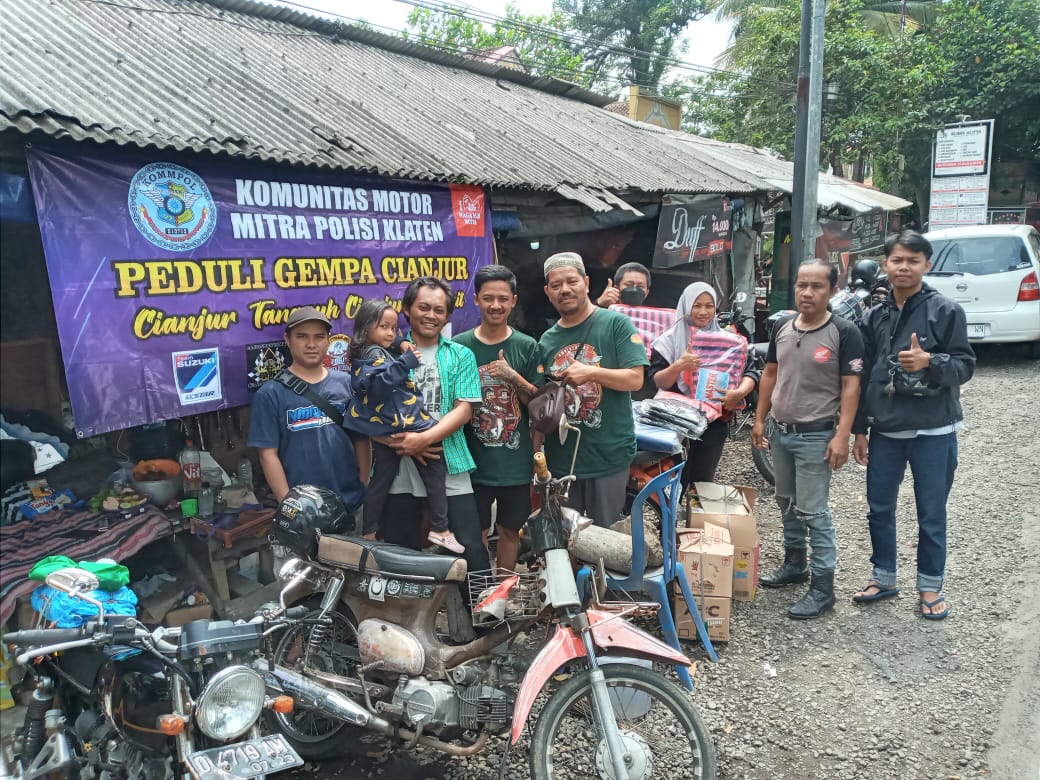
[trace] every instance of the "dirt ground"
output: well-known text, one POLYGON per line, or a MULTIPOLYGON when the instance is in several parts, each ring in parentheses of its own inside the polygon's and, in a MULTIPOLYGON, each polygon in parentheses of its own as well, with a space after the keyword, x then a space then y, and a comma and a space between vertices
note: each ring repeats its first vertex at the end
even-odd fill
MULTIPOLYGON (((911 477, 908 473, 899 498, 900 597, 866 606, 855 606, 849 598, 870 573, 863 469, 853 464, 834 475, 831 496, 839 543, 836 610, 818 621, 789 621, 784 610, 802 594, 802 587, 760 592, 753 603, 734 603, 730 642, 719 646, 720 663, 711 665, 697 645, 686 646, 698 665, 694 698, 715 739, 720 779, 837 778, 872 780, 881 778, 1037 780, 1040 775, 1040 580, 1034 575, 1040 554, 1040 362, 1026 359, 1018 348, 980 349, 977 375, 962 391, 967 424, 960 438, 959 466, 949 506, 949 555, 945 590, 951 610, 948 620, 928 623, 917 616, 913 577, 916 541, 911 477)), ((283 777, 486 778, 497 774, 500 746, 476 759, 453 760, 430 754, 381 753, 377 744, 352 746, 353 758, 304 767, 283 777)), ((783 557, 779 516, 769 490, 752 466, 746 437, 728 443, 718 481, 753 485, 762 491, 757 515, 762 541, 762 568, 773 569, 783 557)), ((508 777, 526 777, 526 752, 521 747, 512 751, 508 777)))

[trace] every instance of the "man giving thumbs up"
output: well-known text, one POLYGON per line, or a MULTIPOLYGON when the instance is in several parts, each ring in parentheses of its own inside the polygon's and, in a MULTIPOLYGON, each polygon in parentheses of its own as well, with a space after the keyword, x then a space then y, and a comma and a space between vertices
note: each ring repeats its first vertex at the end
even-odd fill
POLYGON ((492 504, 497 505, 495 524, 498 530, 497 567, 510 570, 515 568, 519 541, 518 532, 530 513, 530 473, 533 451, 526 406, 542 376, 537 343, 531 337, 510 328, 508 320, 517 300, 515 275, 501 264, 480 268, 474 279, 474 301, 481 314, 481 324, 453 339, 472 350, 476 358, 481 379, 482 403, 465 429, 467 441, 476 466, 471 478, 485 541, 492 522, 492 504))
POLYGON ((950 612, 942 592, 946 558, 947 502, 957 464, 957 431, 963 427, 963 416, 958 388, 972 377, 976 359, 967 337, 964 309, 925 284, 922 277, 931 267, 932 246, 925 237, 913 231, 906 231, 888 240, 884 266, 892 291, 890 298, 870 310, 861 321, 864 349, 862 397, 853 429, 855 436, 853 455, 858 463, 867 467, 868 522, 872 545, 872 576, 851 599, 863 605, 897 595, 897 565, 896 503, 908 462, 912 471, 919 527, 916 582, 918 615, 927 620, 942 620, 950 612))

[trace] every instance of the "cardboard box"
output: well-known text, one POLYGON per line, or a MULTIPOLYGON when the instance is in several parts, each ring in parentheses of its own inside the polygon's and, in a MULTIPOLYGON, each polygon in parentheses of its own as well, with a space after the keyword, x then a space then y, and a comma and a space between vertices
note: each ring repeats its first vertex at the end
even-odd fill
POLYGON ((697 493, 697 499, 702 511, 689 513, 691 528, 702 528, 708 525, 720 526, 729 532, 730 541, 734 548, 734 580, 732 588, 733 600, 753 601, 757 588, 760 553, 760 540, 753 512, 757 498, 757 490, 747 486, 731 486, 714 483, 696 482, 694 486, 697 493))
POLYGON ((180 626, 195 620, 208 619, 213 617, 214 613, 213 607, 209 604, 174 609, 166 614, 162 624, 171 627, 180 626))
MULTIPOLYGON (((699 611, 708 631, 709 638, 712 642, 729 640, 730 630, 731 600, 727 598, 705 597, 696 597, 699 611)), ((680 596, 676 596, 673 613, 678 635, 681 639, 698 640, 696 626, 684 599, 680 596)))
POLYGON ((183 596, 183 586, 176 582, 165 582, 153 593, 149 596, 140 600, 138 607, 138 618, 147 625, 159 625, 164 623, 164 619, 169 611, 180 602, 183 596))
POLYGON ((697 595, 729 598, 732 594, 733 578, 734 549, 731 543, 728 531, 724 528, 712 525, 708 525, 701 529, 685 529, 679 534, 678 545, 678 561, 684 568, 692 590, 697 595))
POLYGON ((31 603, 31 596, 27 595, 18 597, 16 603, 16 615, 17 629, 24 630, 35 628, 39 620, 39 614, 36 612, 31 603))

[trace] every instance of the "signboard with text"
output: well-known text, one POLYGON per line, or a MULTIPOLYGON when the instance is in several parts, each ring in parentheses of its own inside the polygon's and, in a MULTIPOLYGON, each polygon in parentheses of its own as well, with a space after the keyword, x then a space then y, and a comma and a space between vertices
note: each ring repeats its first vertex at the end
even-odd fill
POLYGON ((827 259, 839 270, 839 275, 844 275, 859 256, 881 255, 888 225, 887 213, 879 209, 856 215, 851 219, 819 218, 821 234, 816 240, 816 257, 827 259))
POLYGON ((963 225, 986 224, 987 217, 993 126, 994 120, 981 121, 949 125, 937 132, 933 150, 929 226, 930 230, 963 225))
POLYGON ((172 163, 161 153, 68 153, 30 149, 27 154, 77 435, 86 436, 135 425, 249 403, 256 389, 285 365, 284 324, 293 308, 315 304, 333 321, 330 367, 341 368, 355 313, 363 300, 384 299, 400 311, 401 297, 410 280, 426 275, 438 276, 452 285, 456 309, 449 323, 457 332, 477 324, 479 315, 472 303, 472 278, 479 267, 493 262, 490 205, 481 187, 411 182, 199 158, 172 163))
POLYGON ((724 256, 732 250, 732 209, 728 199, 717 195, 665 195, 660 211, 655 249, 652 265, 657 268, 668 268, 724 256))

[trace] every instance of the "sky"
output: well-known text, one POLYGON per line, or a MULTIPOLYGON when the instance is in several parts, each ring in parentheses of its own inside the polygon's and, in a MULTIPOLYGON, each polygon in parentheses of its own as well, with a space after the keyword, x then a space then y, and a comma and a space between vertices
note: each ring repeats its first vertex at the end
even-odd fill
MULTIPOLYGON (((272 0, 277 3, 293 6, 303 10, 307 8, 329 12, 351 19, 364 19, 379 31, 388 32, 405 29, 407 17, 415 5, 403 0, 369 0, 365 3, 358 0, 272 0)), ((713 67, 717 58, 728 44, 730 23, 718 23, 712 15, 691 24, 687 29, 686 35, 689 46, 687 52, 679 56, 684 62, 706 67, 713 67)), ((499 16, 504 16, 506 0, 450 0, 451 5, 468 7, 499 16)), ((552 0, 515 0, 524 14, 545 14, 551 11, 552 0)))

